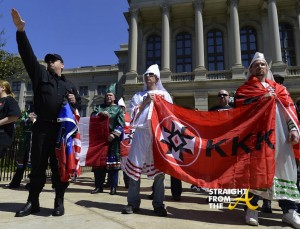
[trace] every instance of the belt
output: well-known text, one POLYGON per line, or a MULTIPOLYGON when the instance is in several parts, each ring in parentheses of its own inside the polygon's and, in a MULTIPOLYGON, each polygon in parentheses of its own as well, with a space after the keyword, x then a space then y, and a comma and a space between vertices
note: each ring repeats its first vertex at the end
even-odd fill
POLYGON ((57 120, 53 120, 41 118, 38 117, 37 119, 45 122, 54 123, 58 123, 57 120))

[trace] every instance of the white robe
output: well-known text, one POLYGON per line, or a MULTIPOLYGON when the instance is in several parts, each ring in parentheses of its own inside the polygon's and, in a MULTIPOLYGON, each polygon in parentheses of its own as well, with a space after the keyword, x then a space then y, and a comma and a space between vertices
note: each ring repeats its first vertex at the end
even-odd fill
POLYGON ((143 111, 137 116, 139 112, 139 107, 143 101, 147 97, 148 93, 161 95, 168 102, 172 103, 172 99, 170 95, 167 91, 161 90, 152 90, 150 91, 144 91, 136 93, 133 97, 130 103, 131 115, 132 123, 132 127, 135 128, 135 132, 125 167, 125 171, 128 176, 135 180, 139 180, 141 174, 146 174, 149 178, 153 179, 158 174, 162 173, 154 167, 153 151, 152 144, 152 137, 150 125, 151 125, 149 118, 149 113, 152 113, 152 107, 150 104, 146 105, 143 111))

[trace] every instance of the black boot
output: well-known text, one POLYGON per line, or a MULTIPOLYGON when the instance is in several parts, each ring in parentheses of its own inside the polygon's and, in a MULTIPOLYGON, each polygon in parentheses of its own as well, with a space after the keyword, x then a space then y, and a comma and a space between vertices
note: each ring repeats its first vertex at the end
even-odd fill
POLYGON ((29 192, 29 196, 27 202, 20 210, 16 212, 15 217, 22 217, 30 215, 28 214, 36 213, 40 211, 39 197, 39 193, 37 192, 29 192))
POLYGON ((110 193, 108 194, 113 195, 117 194, 116 193, 116 188, 115 187, 111 187, 110 193))
POLYGON ((98 187, 100 188, 95 188, 95 189, 91 191, 91 194, 99 193, 103 193, 103 187, 98 187))
POLYGON ((268 213, 272 213, 271 202, 271 200, 265 199, 263 199, 263 204, 260 211, 263 212, 268 213))
POLYGON ((62 198, 55 198, 54 207, 54 209, 52 213, 52 216, 60 216, 64 215, 65 212, 64 207, 64 202, 63 204, 64 199, 62 198))

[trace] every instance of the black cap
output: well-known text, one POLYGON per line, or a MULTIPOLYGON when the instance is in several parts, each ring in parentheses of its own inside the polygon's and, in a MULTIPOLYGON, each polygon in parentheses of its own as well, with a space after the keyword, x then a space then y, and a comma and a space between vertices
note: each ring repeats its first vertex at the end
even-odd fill
POLYGON ((50 53, 46 55, 44 59, 46 63, 50 61, 51 60, 60 60, 63 64, 64 62, 62 58, 59 54, 50 54, 50 53))

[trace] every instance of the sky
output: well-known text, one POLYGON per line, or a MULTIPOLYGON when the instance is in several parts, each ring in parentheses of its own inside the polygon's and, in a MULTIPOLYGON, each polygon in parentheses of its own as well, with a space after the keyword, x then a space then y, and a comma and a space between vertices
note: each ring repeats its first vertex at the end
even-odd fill
POLYGON ((38 59, 44 59, 45 54, 50 53, 57 53, 61 55, 64 61, 65 69, 87 66, 109 65, 118 63, 117 57, 114 52, 120 49, 120 44, 128 44, 128 24, 123 14, 128 11, 129 6, 127 0, 26 0, 0 0, 0 31, 4 30, 5 34, 0 39, 5 40, 6 44, 3 49, 9 53, 18 54, 16 39, 16 29, 11 17, 11 9, 14 8, 18 10, 22 18, 25 22, 25 30, 35 54, 38 59))

